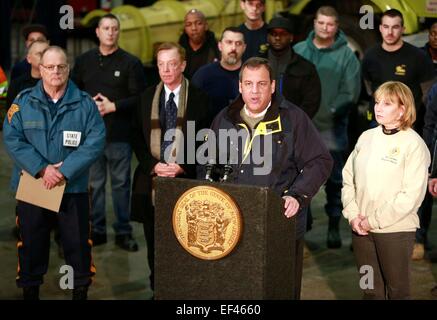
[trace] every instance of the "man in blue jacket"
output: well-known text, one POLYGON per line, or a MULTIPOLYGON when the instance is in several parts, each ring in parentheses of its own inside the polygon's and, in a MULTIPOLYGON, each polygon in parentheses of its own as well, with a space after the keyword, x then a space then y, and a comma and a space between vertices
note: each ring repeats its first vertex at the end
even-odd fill
POLYGON ((90 229, 89 225, 88 172, 90 166, 102 153, 105 141, 105 127, 96 105, 89 95, 79 90, 74 83, 68 80, 69 67, 66 54, 61 47, 50 46, 42 54, 40 69, 42 79, 35 87, 27 89, 17 96, 10 108, 4 123, 4 141, 7 151, 15 164, 12 180, 12 188, 17 189, 20 171, 24 170, 35 178, 42 178, 45 188, 50 189, 66 181, 66 185, 59 213, 55 213, 43 208, 21 201, 17 202, 17 222, 20 228, 20 238, 17 245, 19 260, 18 265, 17 286, 23 288, 23 299, 39 299, 39 287, 43 282, 43 275, 47 272, 49 256, 50 232, 54 225, 58 224, 66 262, 74 271, 74 280, 73 299, 86 299, 88 287, 95 272, 91 256, 91 243, 89 239, 90 229))

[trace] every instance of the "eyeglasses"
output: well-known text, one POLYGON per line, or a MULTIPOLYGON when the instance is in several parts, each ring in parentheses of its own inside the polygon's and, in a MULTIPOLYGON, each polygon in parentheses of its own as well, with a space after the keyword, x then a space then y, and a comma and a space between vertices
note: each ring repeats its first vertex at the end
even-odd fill
POLYGON ((68 66, 67 64, 53 65, 42 65, 41 63, 41 66, 48 70, 48 71, 53 72, 56 70, 60 71, 58 72, 63 72, 67 70, 68 66))

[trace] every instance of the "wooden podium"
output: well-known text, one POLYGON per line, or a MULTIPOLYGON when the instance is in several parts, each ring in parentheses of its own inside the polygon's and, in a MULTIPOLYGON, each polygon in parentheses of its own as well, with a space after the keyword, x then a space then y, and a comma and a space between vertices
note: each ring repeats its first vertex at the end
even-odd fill
POLYGON ((284 216, 283 200, 267 188, 187 179, 163 178, 154 179, 155 193, 155 300, 200 300, 223 299, 259 300, 264 299, 294 299, 295 283, 295 246, 295 217, 288 219, 284 216), (177 239, 173 230, 172 219, 173 210, 180 196, 189 189, 203 185, 212 186, 225 192, 234 199, 241 210, 243 225, 242 234, 239 242, 230 254, 218 260, 203 260, 192 255, 184 249, 177 239))

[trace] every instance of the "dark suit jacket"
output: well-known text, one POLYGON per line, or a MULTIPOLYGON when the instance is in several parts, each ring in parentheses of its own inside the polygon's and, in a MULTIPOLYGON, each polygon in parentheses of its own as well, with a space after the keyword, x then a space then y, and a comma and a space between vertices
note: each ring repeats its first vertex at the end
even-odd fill
MULTIPOLYGON (((131 206, 131 220, 140 222, 144 222, 146 212, 150 213, 153 209, 151 198, 153 173, 151 174, 154 167, 160 160, 153 157, 150 147, 151 123, 151 109, 153 97, 157 86, 147 88, 141 95, 140 101, 133 118, 132 146, 139 163, 135 171, 133 180, 131 206)), ((186 113, 182 129, 184 134, 184 143, 185 147, 184 154, 185 160, 187 157, 186 138, 186 127, 187 121, 195 121, 196 135, 199 130, 209 127, 212 121, 209 111, 211 109, 209 100, 206 94, 190 84, 188 90, 188 96, 186 113)), ((180 164, 186 173, 179 177, 188 178, 196 178, 196 164, 180 164)), ((196 147, 201 144, 203 142, 197 142, 196 147)))

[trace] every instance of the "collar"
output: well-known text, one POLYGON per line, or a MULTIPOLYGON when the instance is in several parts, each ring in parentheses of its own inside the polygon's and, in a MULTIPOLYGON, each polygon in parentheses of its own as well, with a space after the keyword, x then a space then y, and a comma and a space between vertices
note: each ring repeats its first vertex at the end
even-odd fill
POLYGON ((390 129, 386 129, 382 124, 381 128, 382 126, 382 132, 386 135, 391 135, 395 134, 401 130, 398 128, 390 129))
POLYGON ((165 102, 167 102, 169 98, 170 93, 173 92, 174 96, 174 100, 176 104, 178 107, 179 95, 181 88, 181 84, 173 90, 170 90, 164 83, 165 97, 165 102))
POLYGON ((251 118, 259 118, 264 117, 271 105, 271 100, 265 110, 255 116, 251 116, 248 111, 247 108, 246 104, 244 104, 243 108, 246 115, 251 118))
MULTIPOLYGON (((240 114, 241 109, 243 108, 245 103, 242 98, 241 93, 227 108, 225 115, 226 118, 234 124, 238 123, 242 123, 243 121, 240 114)), ((275 120, 278 116, 282 107, 282 102, 284 98, 280 94, 279 96, 276 92, 272 95, 270 107, 265 110, 267 110, 265 115, 263 121, 267 122, 273 120, 275 120)))
POLYGON ((272 49, 268 50, 268 57, 270 60, 270 58, 278 60, 282 60, 289 59, 293 56, 293 51, 290 45, 281 55, 277 56, 273 53, 275 51, 272 49))
POLYGON ((104 58, 105 57, 110 57, 114 55, 120 51, 120 47, 117 47, 116 50, 108 54, 104 54, 101 52, 99 47, 97 47, 97 53, 99 56, 104 58))

